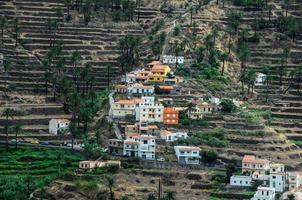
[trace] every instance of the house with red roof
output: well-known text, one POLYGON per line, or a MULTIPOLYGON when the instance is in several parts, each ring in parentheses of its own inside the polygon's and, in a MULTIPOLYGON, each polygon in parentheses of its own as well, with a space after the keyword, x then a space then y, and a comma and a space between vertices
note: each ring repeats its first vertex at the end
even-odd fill
POLYGON ((113 118, 122 118, 128 116, 135 116, 135 110, 140 104, 144 102, 144 99, 127 99, 125 100, 120 100, 112 104, 113 118))
POLYGON ((253 174, 264 175, 267 173, 265 172, 269 172, 270 168, 270 161, 265 159, 259 159, 257 158, 253 155, 246 155, 243 157, 242 164, 242 172, 243 174, 247 173, 251 175, 253 174))

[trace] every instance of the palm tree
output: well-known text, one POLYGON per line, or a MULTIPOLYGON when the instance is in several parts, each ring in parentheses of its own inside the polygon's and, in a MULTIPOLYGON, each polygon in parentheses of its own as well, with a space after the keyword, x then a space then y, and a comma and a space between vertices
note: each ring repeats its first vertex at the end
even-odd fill
POLYGON ((302 81, 302 66, 300 66, 296 69, 295 74, 295 75, 297 83, 297 92, 300 93, 300 85, 302 81))
POLYGON ((18 141, 17 143, 18 139, 18 135, 22 130, 21 125, 15 125, 13 128, 14 133, 15 131, 15 141, 16 139, 15 143, 15 147, 17 150, 18 141))
POLYGON ((21 30, 19 26, 19 22, 18 18, 14 18, 13 22, 14 26, 15 41, 15 48, 16 48, 18 43, 19 37, 21 33, 21 30))
POLYGON ((8 71, 11 69, 12 65, 10 61, 8 60, 4 60, 4 64, 3 65, 6 79, 5 80, 5 85, 4 94, 7 98, 7 85, 8 71))
POLYGON ((1 117, 5 117, 5 125, 4 129, 5 127, 6 141, 6 147, 8 150, 9 140, 8 134, 9 130, 9 118, 13 118, 15 111, 15 110, 10 108, 6 108, 6 110, 5 108, 1 115, 1 117))
POLYGON ((194 5, 191 5, 189 9, 190 13, 190 26, 192 26, 193 22, 193 13, 195 10, 196 9, 194 5))
POLYGON ((166 200, 175 200, 176 199, 175 196, 175 192, 171 191, 168 191, 164 198, 166 200))
POLYGON ((239 46, 239 58, 241 62, 241 77, 240 75, 241 84, 242 96, 244 99, 244 83, 246 80, 246 72, 245 65, 248 60, 250 57, 250 50, 247 46, 243 44, 244 45, 239 46))
POLYGON ((227 61, 229 57, 227 53, 226 52, 222 52, 224 53, 221 53, 219 57, 220 59, 221 62, 222 60, 222 65, 221 76, 225 75, 224 74, 225 66, 225 61, 227 61))
POLYGON ((269 24, 271 22, 272 10, 272 6, 270 3, 268 6, 268 12, 269 24))
POLYGON ((214 46, 216 43, 216 39, 218 35, 218 28, 217 24, 214 24, 213 28, 212 29, 212 34, 211 34, 213 38, 214 46))
POLYGON ((5 16, 0 16, 0 21, 1 35, 1 39, 2 45, 4 42, 4 30, 6 26, 7 22, 7 20, 5 16))
POLYGON ((288 200, 295 200, 296 199, 294 194, 289 194, 288 196, 288 200))
POLYGON ((264 66, 262 72, 263 70, 263 72, 266 76, 266 81, 265 79, 266 87, 266 104, 268 101, 268 95, 269 95, 268 93, 270 81, 270 75, 271 73, 270 66, 264 66))
POLYGON ((288 58, 290 54, 291 49, 289 47, 285 47, 283 50, 282 56, 281 59, 281 64, 279 70, 279 78, 280 90, 281 88, 283 83, 282 82, 284 67, 286 68, 287 67, 288 59, 288 58))
POLYGON ((249 71, 248 69, 247 76, 248 86, 248 90, 247 94, 249 97, 250 91, 250 89, 252 89, 251 94, 251 98, 253 95, 255 82, 256 80, 256 70, 252 69, 250 69, 249 71))
POLYGON ((189 131, 187 132, 191 133, 191 127, 192 121, 191 116, 192 110, 195 106, 195 104, 191 102, 187 105, 187 109, 189 120, 189 131))
POLYGON ((108 189, 109 187, 110 195, 110 200, 114 200, 114 196, 113 187, 114 187, 116 183, 115 184, 115 179, 111 176, 107 176, 106 179, 107 183, 106 181, 107 185, 108 189))
POLYGON ((155 198, 154 194, 149 194, 147 198, 147 200, 156 200, 156 196, 155 198))
POLYGON ((71 134, 72 139, 71 137, 72 150, 74 147, 74 140, 76 136, 77 131, 77 127, 74 118, 69 125, 68 127, 71 134))
POLYGON ((111 77, 112 71, 112 66, 111 65, 107 65, 107 88, 109 92, 110 86, 111 77))
POLYGON ((70 12, 70 8, 72 0, 64 0, 64 3, 67 8, 67 19, 66 17, 67 22, 69 22, 71 18, 70 12))
POLYGON ((136 4, 137 6, 137 22, 139 22, 140 18, 140 12, 141 4, 141 0, 137 0, 136 4))

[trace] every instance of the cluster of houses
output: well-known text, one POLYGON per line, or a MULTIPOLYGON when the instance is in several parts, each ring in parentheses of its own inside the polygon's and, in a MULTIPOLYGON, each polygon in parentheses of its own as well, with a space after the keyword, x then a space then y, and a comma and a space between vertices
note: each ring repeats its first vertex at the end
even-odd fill
MULTIPOLYGON (((182 111, 186 113, 192 119, 202 119, 203 114, 212 112, 217 110, 220 100, 217 98, 211 98, 210 103, 194 101, 194 107, 189 110, 185 107, 179 107, 173 106, 173 95, 178 92, 176 87, 179 83, 183 82, 183 78, 174 75, 171 69, 167 64, 163 64, 159 61, 153 61, 147 65, 148 69, 137 70, 126 74, 122 79, 123 84, 115 86, 115 99, 111 106, 111 110, 112 118, 120 123, 125 120, 126 122, 121 129, 124 130, 124 139, 110 139, 108 142, 109 153, 113 155, 120 156, 139 157, 143 159, 152 160, 156 160, 156 142, 162 142, 171 143, 176 142, 179 138, 184 139, 188 137, 187 131, 178 129, 180 113, 182 111), (162 94, 171 94, 172 99, 162 94)), ((200 155, 199 154, 200 149, 198 147, 174 146, 176 156, 179 162, 185 164, 199 164, 200 155)), ((164 63, 169 63, 176 58, 165 57, 164 63)))
POLYGON ((230 181, 230 185, 236 187, 251 187, 258 182, 260 185, 257 189, 257 191, 254 196, 251 200, 276 200, 276 193, 282 193, 287 192, 283 195, 287 196, 291 191, 295 191, 300 188, 301 190, 302 182, 302 177, 300 173, 296 172, 286 172, 284 164, 277 163, 273 163, 268 160, 264 159, 259 159, 252 155, 244 155, 242 162, 242 175, 235 175, 231 176, 230 181))

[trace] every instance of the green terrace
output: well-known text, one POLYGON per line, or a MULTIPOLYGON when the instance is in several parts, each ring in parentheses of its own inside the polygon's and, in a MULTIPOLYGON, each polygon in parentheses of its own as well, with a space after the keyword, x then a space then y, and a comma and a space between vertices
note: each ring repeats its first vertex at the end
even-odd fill
POLYGON ((67 174, 73 173, 78 167, 78 162, 84 158, 77 153, 61 149, 49 149, 34 147, 36 148, 19 147, 16 149, 12 148, 6 151, 4 147, 0 147, 0 199, 6 200, 11 199, 26 199, 27 195, 35 190, 35 189, 42 188, 56 179, 67 174))

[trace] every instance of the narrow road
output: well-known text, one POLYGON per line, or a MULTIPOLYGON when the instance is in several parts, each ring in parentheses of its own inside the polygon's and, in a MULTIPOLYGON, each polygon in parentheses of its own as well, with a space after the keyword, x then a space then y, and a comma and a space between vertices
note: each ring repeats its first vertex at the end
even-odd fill
MULTIPOLYGON (((64 149, 72 150, 72 149, 73 148, 65 146, 49 145, 36 144, 26 143, 18 143, 18 146, 25 146, 34 147, 49 148, 64 149)), ((75 148, 73 150, 77 151, 83 151, 83 149, 79 147, 73 147, 75 148)), ((0 145, 6 145, 6 141, 0 141, 0 145)), ((11 142, 9 142, 9 146, 15 146, 15 143, 11 142)))
POLYGON ((110 107, 109 112, 109 116, 108 114, 107 119, 108 123, 113 123, 113 126, 116 137, 121 140, 123 139, 121 132, 117 125, 114 121, 113 118, 113 112, 112 108, 114 101, 114 100, 113 96, 114 92, 111 92, 109 95, 109 105, 110 107))

